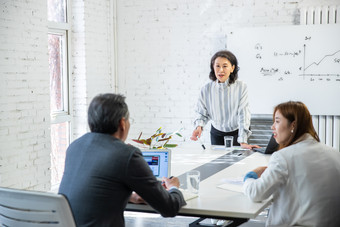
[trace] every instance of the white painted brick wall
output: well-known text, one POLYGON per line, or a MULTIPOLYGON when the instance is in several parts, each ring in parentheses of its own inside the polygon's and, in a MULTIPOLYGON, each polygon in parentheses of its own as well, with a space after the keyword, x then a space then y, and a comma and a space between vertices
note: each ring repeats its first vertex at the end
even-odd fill
POLYGON ((50 186, 50 160, 49 103, 49 81, 46 33, 47 35, 46 16, 46 3, 39 1, 1 1, 0 6, 0 73, 1 77, 0 122, 1 131, 0 166, 0 185, 3 186, 17 188, 24 188, 36 190, 49 190, 50 186))
POLYGON ((74 130, 73 134, 74 138, 78 138, 88 130, 87 123, 87 109, 90 102, 94 96, 100 93, 114 92, 114 83, 112 59, 113 51, 111 48, 111 42, 113 42, 112 32, 113 30, 112 26, 113 22, 110 13, 110 0, 100 1, 93 0, 85 2, 81 0, 72 0, 73 7, 72 9, 73 17, 72 22, 74 27, 72 35, 72 41, 74 53, 72 72, 73 80, 73 92, 74 100, 73 104, 74 122, 74 130))
MULTIPOLYGON (((126 95, 131 114, 136 123, 132 126, 129 139, 136 138, 142 130, 145 137, 150 136, 161 126, 168 132, 184 127, 183 133, 187 142, 193 130, 194 111, 201 86, 209 81, 208 76, 210 70, 209 66, 210 58, 216 51, 226 48, 226 39, 229 30, 235 27, 258 26, 275 26, 295 24, 299 24, 299 4, 307 2, 300 0, 281 0, 277 1, 267 0, 234 0, 230 1, 220 0, 210 1, 184 0, 146 0, 142 2, 135 0, 118 0, 118 57, 119 61, 118 68, 118 88, 120 92, 126 95)), ((203 140, 208 143, 210 142, 210 124, 205 128, 203 140)), ((313 4, 321 4, 322 0, 317 0, 313 4)))
MULTIPOLYGON (((50 190, 51 163, 50 158, 50 119, 49 80, 47 42, 47 1, 30 0, 24 1, 18 0, 8 1, 0 0, 0 74, 1 78, 0 91, 0 186, 38 190, 50 190)), ((87 131, 87 124, 86 115, 88 103, 97 93, 113 92, 112 59, 112 20, 110 14, 110 0, 102 1, 92 0, 88 1, 72 0, 73 18, 71 22, 74 26, 71 49, 72 53, 71 69, 74 100, 71 102, 74 112, 75 119, 73 122, 75 139, 87 131)))
POLYGON ((111 57, 110 42, 112 41, 110 35, 110 30, 113 23, 109 23, 109 19, 110 14, 109 9, 109 1, 87 1, 85 5, 85 9, 86 33, 86 43, 85 47, 86 51, 87 87, 88 91, 89 101, 91 101, 93 97, 99 93, 108 92, 113 92, 112 80, 110 72, 111 68, 111 57))
POLYGON ((72 21, 71 21, 73 29, 72 30, 72 47, 71 45, 73 58, 71 63, 72 67, 72 86, 73 98, 74 100, 72 104, 73 112, 73 137, 76 138, 85 133, 87 129, 86 113, 87 107, 87 93, 86 86, 87 88, 86 75, 86 63, 85 56, 86 58, 85 45, 86 38, 85 35, 85 24, 84 5, 84 1, 80 0, 73 0, 72 3, 72 21))

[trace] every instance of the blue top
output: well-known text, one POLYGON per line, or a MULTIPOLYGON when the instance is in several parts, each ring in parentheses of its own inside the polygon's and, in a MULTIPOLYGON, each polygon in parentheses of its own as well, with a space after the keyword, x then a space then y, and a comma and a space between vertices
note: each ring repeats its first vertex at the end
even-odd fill
POLYGON ((245 181, 249 178, 257 179, 258 177, 258 175, 253 171, 249 171, 251 172, 248 172, 245 176, 243 181, 245 181))

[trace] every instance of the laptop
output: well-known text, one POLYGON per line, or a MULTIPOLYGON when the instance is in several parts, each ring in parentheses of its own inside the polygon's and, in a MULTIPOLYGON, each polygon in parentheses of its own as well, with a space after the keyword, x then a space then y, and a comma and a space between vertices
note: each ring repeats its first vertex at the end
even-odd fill
POLYGON ((271 154, 278 150, 279 145, 276 141, 272 133, 272 135, 269 141, 267 146, 265 147, 257 148, 253 148, 254 151, 259 152, 265 154, 271 154))
POLYGON ((171 150, 169 149, 151 149, 149 150, 141 150, 144 158, 146 162, 147 162, 155 177, 159 180, 161 180, 164 175, 164 177, 168 177, 170 176, 171 164, 171 150))
MULTIPOLYGON (((169 149, 154 149, 150 150, 141 150, 144 158, 145 159, 156 178, 160 181, 163 176, 168 177, 170 176, 171 164, 171 150, 169 149)), ((182 192, 185 201, 191 200, 192 199, 198 197, 198 194, 191 193, 180 188, 179 190, 182 192)))

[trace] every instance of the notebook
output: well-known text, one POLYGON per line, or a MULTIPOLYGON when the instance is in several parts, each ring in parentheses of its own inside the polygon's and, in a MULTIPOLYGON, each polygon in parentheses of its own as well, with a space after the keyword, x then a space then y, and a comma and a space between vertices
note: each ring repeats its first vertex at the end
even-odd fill
POLYGON ((151 149, 149 150, 142 150, 142 153, 145 160, 148 164, 154 175, 158 180, 161 180, 163 176, 168 177, 170 176, 171 164, 171 150, 169 149, 151 149))
POLYGON ((274 135, 272 135, 268 143, 267 147, 263 148, 264 147, 260 148, 253 148, 254 151, 259 152, 265 154, 271 154, 275 152, 276 151, 277 151, 279 144, 278 144, 273 136, 274 135))
POLYGON ((184 199, 186 201, 193 199, 198 197, 198 194, 193 193, 189 192, 186 190, 180 188, 179 190, 181 191, 184 199))

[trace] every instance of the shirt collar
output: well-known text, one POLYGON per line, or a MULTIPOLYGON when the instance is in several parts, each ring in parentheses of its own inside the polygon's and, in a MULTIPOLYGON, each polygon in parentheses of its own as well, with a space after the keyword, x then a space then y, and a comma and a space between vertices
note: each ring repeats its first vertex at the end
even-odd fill
POLYGON ((223 83, 219 83, 219 82, 217 78, 214 82, 216 87, 221 88, 228 87, 229 85, 229 78, 223 83))
POLYGON ((314 139, 309 133, 306 133, 301 136, 295 141, 294 142, 293 144, 295 144, 305 140, 314 139))

